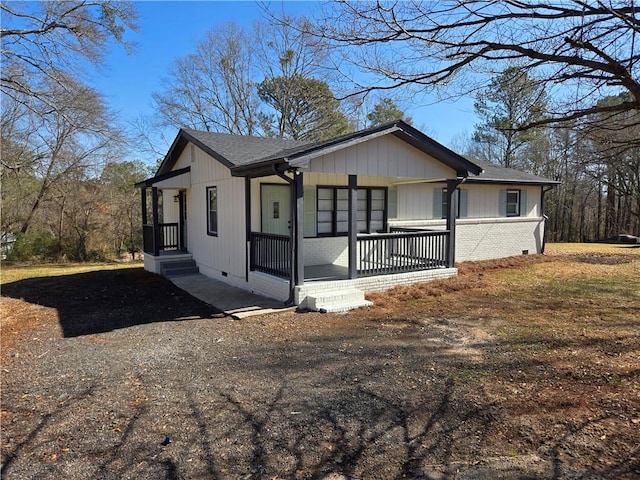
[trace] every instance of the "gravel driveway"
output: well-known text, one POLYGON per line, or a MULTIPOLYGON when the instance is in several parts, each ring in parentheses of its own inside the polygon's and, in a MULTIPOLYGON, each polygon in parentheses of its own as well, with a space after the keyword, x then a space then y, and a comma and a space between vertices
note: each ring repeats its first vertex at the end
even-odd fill
POLYGON ((472 336, 480 321, 454 323, 435 319, 369 320, 365 316, 286 312, 238 321, 222 315, 159 277, 134 269, 19 282, 4 287, 9 314, 25 296, 31 310, 17 312, 33 321, 30 329, 5 324, 3 334, 13 327, 15 342, 4 345, 2 384, 2 477, 8 479, 56 478, 95 479, 377 478, 473 479, 530 478, 582 478, 567 466, 558 467, 544 452, 509 456, 491 446, 489 439, 509 439, 501 409, 485 397, 474 378, 479 349, 491 339, 472 336))

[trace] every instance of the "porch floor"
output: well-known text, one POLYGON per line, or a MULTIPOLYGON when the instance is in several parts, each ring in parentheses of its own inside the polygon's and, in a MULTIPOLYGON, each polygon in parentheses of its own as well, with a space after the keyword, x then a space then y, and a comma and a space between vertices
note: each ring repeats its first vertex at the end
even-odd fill
POLYGON ((304 266, 304 278, 305 282, 341 280, 348 279, 348 267, 332 264, 327 264, 323 265, 304 266))

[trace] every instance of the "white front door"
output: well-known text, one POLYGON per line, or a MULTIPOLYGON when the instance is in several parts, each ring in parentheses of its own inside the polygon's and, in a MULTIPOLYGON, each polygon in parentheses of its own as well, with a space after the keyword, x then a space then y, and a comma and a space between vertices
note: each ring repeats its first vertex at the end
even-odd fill
POLYGON ((262 184, 261 189, 261 232, 284 235, 289 235, 291 226, 290 222, 291 216, 291 198, 290 187, 287 185, 272 185, 262 184))

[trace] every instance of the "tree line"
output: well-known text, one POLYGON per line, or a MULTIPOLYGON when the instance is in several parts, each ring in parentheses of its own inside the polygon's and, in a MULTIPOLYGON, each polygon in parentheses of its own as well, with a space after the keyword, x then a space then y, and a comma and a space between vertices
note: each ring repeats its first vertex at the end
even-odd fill
POLYGON ((640 234, 640 81, 638 76, 640 15, 634 1, 550 4, 522 1, 470 1, 373 3, 330 1, 314 20, 264 13, 266 20, 247 28, 231 23, 214 27, 187 56, 175 60, 165 79, 163 89, 153 93, 154 116, 138 118, 133 126, 123 127, 100 93, 91 87, 90 74, 102 65, 107 48, 134 49, 125 36, 138 28, 134 3, 79 0, 62 2, 1 3, 1 130, 2 232, 20 233, 16 254, 83 259, 135 252, 141 246, 139 204, 133 183, 151 175, 154 168, 126 156, 132 135, 159 159, 178 127, 239 134, 316 141, 399 118, 409 121, 401 107, 429 92, 446 101, 463 95, 473 97, 478 123, 469 137, 460 140, 455 148, 472 159, 517 168, 563 182, 546 195, 549 238, 558 241, 588 241, 623 233, 640 234))
MULTIPOLYGON (((544 84, 521 69, 511 67, 493 77, 488 87, 476 95, 475 110, 480 122, 476 125, 472 136, 462 143, 461 148, 469 158, 515 168, 561 182, 546 194, 546 206, 548 238, 553 241, 569 241, 580 242, 608 239, 621 234, 638 234, 640 230, 640 149, 636 144, 640 129, 634 122, 633 111, 617 115, 613 126, 610 118, 602 112, 590 114, 582 120, 567 120, 555 122, 552 127, 546 123, 549 99, 544 84), (522 125, 537 125, 523 130, 522 125)), ((617 105, 628 101, 629 94, 603 97, 599 102, 602 106, 617 105)))

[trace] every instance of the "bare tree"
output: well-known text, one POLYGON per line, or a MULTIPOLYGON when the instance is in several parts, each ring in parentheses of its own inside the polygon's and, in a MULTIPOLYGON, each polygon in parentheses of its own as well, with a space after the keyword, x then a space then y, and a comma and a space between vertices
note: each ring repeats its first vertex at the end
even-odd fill
POLYGON ((3 67, 0 74, 0 90, 3 95, 21 103, 26 98, 36 98, 51 109, 57 108, 56 99, 49 96, 51 92, 50 85, 57 84, 58 89, 68 90, 77 84, 77 79, 87 67, 100 65, 112 41, 118 42, 129 48, 133 45, 123 40, 127 30, 136 30, 137 15, 134 4, 129 2, 120 2, 83 0, 79 1, 4 2, 0 4, 2 15, 0 58, 3 67))
POLYGON ((209 32, 203 40, 197 44, 195 53, 176 60, 165 82, 168 87, 163 91, 152 94, 156 109, 162 118, 164 126, 180 127, 184 126, 209 131, 219 131, 243 135, 254 135, 258 129, 257 96, 255 89, 255 63, 252 43, 244 30, 234 23, 228 23, 209 32))
POLYGON ((69 89, 64 88, 56 82, 51 82, 48 90, 43 89, 48 98, 55 99, 57 108, 49 111, 46 102, 40 102, 40 97, 25 99, 28 103, 27 114, 22 117, 18 125, 12 132, 12 138, 3 138, 3 143, 7 140, 29 152, 31 157, 31 165, 29 173, 40 185, 34 197, 19 199, 29 205, 28 211, 20 226, 20 232, 25 233, 29 228, 36 212, 47 198, 52 186, 68 177, 78 177, 79 173, 91 174, 91 169, 98 170, 101 165, 118 153, 118 149, 124 140, 122 134, 112 126, 113 118, 105 106, 102 97, 92 89, 77 83, 72 83, 67 79, 69 89))
POLYGON ((640 123, 640 94, 638 34, 640 30, 640 10, 633 0, 617 2, 586 2, 579 0, 553 3, 521 0, 452 0, 440 2, 405 1, 372 3, 340 0, 332 3, 319 28, 319 34, 339 47, 357 68, 368 75, 352 77, 361 91, 386 90, 409 86, 446 95, 468 94, 485 84, 487 77, 501 71, 507 66, 517 60, 521 70, 543 82, 549 95, 556 100, 546 117, 518 127, 525 128, 571 120, 586 120, 595 113, 606 114, 613 117, 624 112, 633 112, 635 124, 640 123), (598 104, 599 98, 615 90, 628 92, 628 98, 614 105, 598 104))

